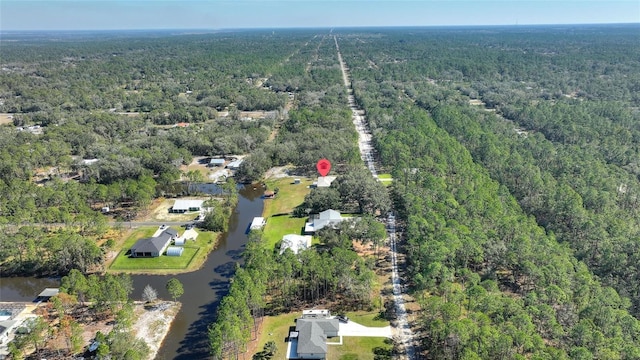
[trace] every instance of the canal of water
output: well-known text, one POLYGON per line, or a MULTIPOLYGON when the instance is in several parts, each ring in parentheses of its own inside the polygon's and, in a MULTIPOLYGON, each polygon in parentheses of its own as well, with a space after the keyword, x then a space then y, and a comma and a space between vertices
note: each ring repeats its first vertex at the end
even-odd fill
MULTIPOLYGON (((171 299, 165 288, 167 281, 173 277, 179 278, 184 287, 184 294, 179 300, 182 304, 182 308, 174 320, 171 329, 158 353, 156 359, 162 360, 175 359, 183 360, 208 358, 208 340, 207 327, 214 319, 216 309, 222 297, 227 293, 230 278, 233 274, 237 263, 241 263, 241 256, 248 239, 247 230, 253 217, 261 216, 263 205, 262 197, 263 189, 254 189, 250 186, 241 187, 238 205, 230 220, 229 231, 221 236, 218 246, 209 256, 202 268, 197 271, 185 274, 161 276, 149 275, 133 275, 134 290, 131 296, 134 300, 142 300, 142 292, 145 286, 149 285, 157 290, 159 297, 167 300, 171 299)), ((59 280, 42 278, 0 278, 0 301, 31 301, 44 287, 59 287, 59 280)))

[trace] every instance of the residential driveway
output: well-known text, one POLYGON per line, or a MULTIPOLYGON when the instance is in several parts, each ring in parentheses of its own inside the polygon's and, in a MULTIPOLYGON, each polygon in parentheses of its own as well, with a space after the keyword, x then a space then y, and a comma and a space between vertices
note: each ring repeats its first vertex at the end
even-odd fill
POLYGON ((340 322, 338 336, 349 336, 372 337, 382 337, 391 338, 391 326, 381 327, 368 327, 354 322, 350 320, 346 323, 340 322))

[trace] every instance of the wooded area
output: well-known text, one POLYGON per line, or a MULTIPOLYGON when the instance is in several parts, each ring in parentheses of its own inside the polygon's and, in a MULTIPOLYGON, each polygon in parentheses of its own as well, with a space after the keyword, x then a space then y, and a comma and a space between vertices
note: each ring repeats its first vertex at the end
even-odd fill
POLYGON ((541 28, 495 29, 489 33, 442 30, 348 34, 339 45, 351 70, 358 103, 366 110, 382 163, 393 170, 395 207, 406 222, 408 269, 422 307, 420 316, 423 350, 428 358, 448 359, 501 358, 608 358, 631 359, 639 356, 638 285, 637 248, 640 240, 637 214, 638 182, 636 168, 639 119, 637 90, 639 85, 637 27, 573 27, 568 36, 559 30, 541 28))
MULTIPOLYGON (((0 242, 0 263, 3 274, 86 272, 100 267, 103 251, 95 241, 108 227, 100 208, 105 205, 124 207, 133 213, 148 206, 155 197, 183 194, 181 167, 197 156, 248 155, 237 174, 241 180, 258 180, 273 166, 293 164, 301 174, 312 174, 316 160, 327 157, 342 176, 329 188, 311 192, 296 214, 301 216, 332 207, 379 215, 395 206, 407 259, 405 279, 421 308, 417 313, 420 353, 427 359, 640 359, 640 216, 640 61, 637 25, 553 27, 505 27, 450 29, 340 29, 332 31, 252 31, 203 35, 111 37, 105 34, 90 41, 65 37, 56 42, 28 39, 3 42, 0 84, 0 112, 12 115, 12 123, 0 127, 0 218, 6 241, 0 242), (350 71, 356 103, 365 111, 380 165, 395 178, 389 192, 359 168, 361 161, 333 38, 334 34, 350 71), (258 119, 243 118, 246 110, 272 114, 258 119)), ((351 243, 359 235, 342 229, 319 234, 320 247, 297 255, 286 252, 281 256, 253 239, 210 332, 212 352, 217 357, 242 351, 255 332, 256 319, 264 313, 331 299, 347 306, 368 306, 375 261, 357 257, 351 243)), ((222 229, 229 210, 221 208, 207 219, 212 228, 222 229)))

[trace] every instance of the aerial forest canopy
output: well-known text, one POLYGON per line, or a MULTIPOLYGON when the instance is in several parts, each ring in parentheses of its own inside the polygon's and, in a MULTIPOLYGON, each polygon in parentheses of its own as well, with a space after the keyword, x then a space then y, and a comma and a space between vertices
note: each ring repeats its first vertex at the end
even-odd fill
POLYGON ((424 332, 423 343, 431 358, 585 358, 632 359, 640 356, 639 337, 640 291, 638 198, 640 190, 637 166, 640 116, 638 91, 640 84, 640 47, 637 41, 637 26, 602 29, 596 26, 558 30, 539 28, 495 29, 491 31, 423 30, 341 35, 340 47, 351 70, 356 99, 366 111, 381 162, 393 170, 395 203, 406 223, 408 270, 421 306, 420 325, 424 332))
MULTIPOLYGON (((394 181, 388 189, 395 208, 407 258, 405 280, 421 309, 415 312, 421 353, 427 359, 639 359, 640 353, 640 115, 640 49, 638 25, 421 29, 392 29, 256 31, 175 36, 144 34, 123 38, 105 35, 47 41, 36 38, 3 42, 0 75, 0 223, 6 231, 0 245, 0 269, 4 273, 89 271, 100 266, 102 251, 95 239, 108 225, 99 207, 117 203, 143 210, 155 197, 180 194, 181 167, 197 156, 247 155, 237 175, 247 180, 259 180, 270 167, 291 164, 310 174, 317 158, 328 157, 338 170, 352 169, 361 163, 334 40, 349 68, 355 101, 366 113, 381 170, 392 174, 394 181), (64 230, 49 231, 33 224, 69 224, 64 230), (268 114, 258 120, 244 117, 250 111, 268 114)), ((297 257, 287 252, 283 258, 252 241, 245 252, 246 267, 239 271, 230 298, 221 302, 220 322, 210 328, 212 338, 229 335, 224 341, 213 342, 213 355, 222 354, 226 340, 240 349, 251 335, 253 319, 267 309, 348 293, 360 307, 367 303, 373 265, 352 254, 349 240, 356 236, 340 230, 323 234, 331 245, 326 251, 297 257), (347 288, 337 279, 348 279, 354 286, 347 288), (302 264, 313 270, 303 274, 302 264), (274 304, 265 304, 266 293, 274 304)), ((386 212, 389 200, 376 192, 364 194, 382 205, 374 207, 349 190, 362 178, 356 170, 329 188, 306 198, 305 207, 318 210, 346 199, 353 212, 386 212)))

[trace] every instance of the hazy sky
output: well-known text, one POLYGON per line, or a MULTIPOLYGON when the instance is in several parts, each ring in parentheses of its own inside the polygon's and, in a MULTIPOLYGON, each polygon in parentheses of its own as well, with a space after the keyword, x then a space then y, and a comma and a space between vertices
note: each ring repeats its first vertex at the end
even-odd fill
POLYGON ((199 29, 317 27, 382 26, 496 25, 604 23, 640 23, 640 0, 486 0, 305 0, 108 0, 53 0, 43 1, 21 0, 0 0, 0 30, 58 30, 95 29, 199 29))

